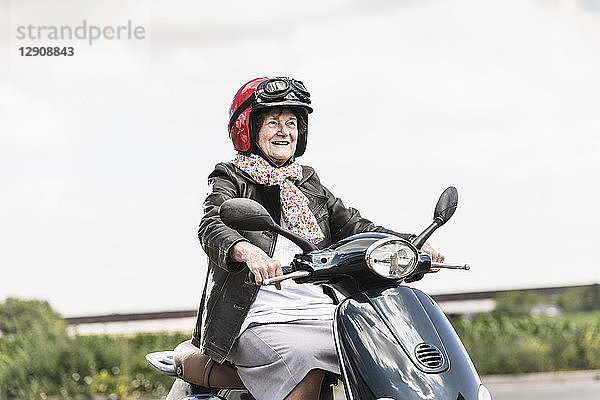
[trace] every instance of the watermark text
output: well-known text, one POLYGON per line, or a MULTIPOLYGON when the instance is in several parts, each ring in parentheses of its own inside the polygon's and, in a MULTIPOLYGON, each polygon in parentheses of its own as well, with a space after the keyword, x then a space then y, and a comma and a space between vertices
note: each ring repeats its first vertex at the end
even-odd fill
POLYGON ((74 26, 68 25, 21 25, 16 27, 16 39, 21 40, 86 40, 91 47, 95 41, 102 40, 142 40, 146 39, 147 32, 145 27, 141 25, 134 25, 131 20, 127 20, 127 23, 122 25, 109 25, 101 26, 89 24, 87 20, 83 19, 81 25, 74 26))

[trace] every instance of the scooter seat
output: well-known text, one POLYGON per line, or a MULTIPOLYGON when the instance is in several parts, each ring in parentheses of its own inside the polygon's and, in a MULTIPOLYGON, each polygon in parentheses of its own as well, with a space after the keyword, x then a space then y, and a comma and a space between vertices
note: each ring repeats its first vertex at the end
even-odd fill
POLYGON ((217 363, 209 357, 201 353, 199 348, 195 346, 188 340, 178 345, 174 350, 173 361, 174 359, 174 368, 178 377, 187 382, 208 388, 237 389, 243 389, 244 385, 240 379, 236 369, 231 363, 225 362, 222 364, 217 363))

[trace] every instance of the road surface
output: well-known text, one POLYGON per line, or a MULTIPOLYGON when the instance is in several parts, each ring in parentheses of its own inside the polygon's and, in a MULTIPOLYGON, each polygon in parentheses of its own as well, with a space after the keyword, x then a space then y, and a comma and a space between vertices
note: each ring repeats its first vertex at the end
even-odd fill
MULTIPOLYGON (((494 400, 600 400, 600 371, 575 371, 573 372, 530 374, 515 376, 489 376, 482 379, 490 391, 494 400)), ((336 389, 335 400, 345 400, 341 383, 336 389)))
POLYGON ((596 400, 600 399, 600 371, 576 371, 574 372, 540 374, 531 374, 519 376, 484 377, 483 381, 491 392, 493 400, 591 400, 596 400))

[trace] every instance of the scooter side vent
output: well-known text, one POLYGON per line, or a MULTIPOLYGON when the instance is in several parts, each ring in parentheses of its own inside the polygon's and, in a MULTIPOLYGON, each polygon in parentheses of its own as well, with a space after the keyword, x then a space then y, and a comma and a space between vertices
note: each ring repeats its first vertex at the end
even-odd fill
POLYGON ((418 361, 424 366, 430 369, 437 369, 443 366, 444 362, 444 357, 440 350, 435 346, 431 344, 426 343, 422 343, 417 345, 415 349, 415 354, 418 361))

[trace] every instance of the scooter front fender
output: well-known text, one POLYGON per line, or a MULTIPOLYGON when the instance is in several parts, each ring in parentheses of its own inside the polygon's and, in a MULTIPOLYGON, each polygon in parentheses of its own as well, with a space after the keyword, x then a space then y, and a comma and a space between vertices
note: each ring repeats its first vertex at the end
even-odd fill
POLYGON ((363 292, 347 299, 337 307, 334 322, 335 338, 348 398, 365 400, 376 399, 419 400, 477 400, 480 380, 466 351, 448 320, 431 298, 418 290, 402 286, 363 292))

